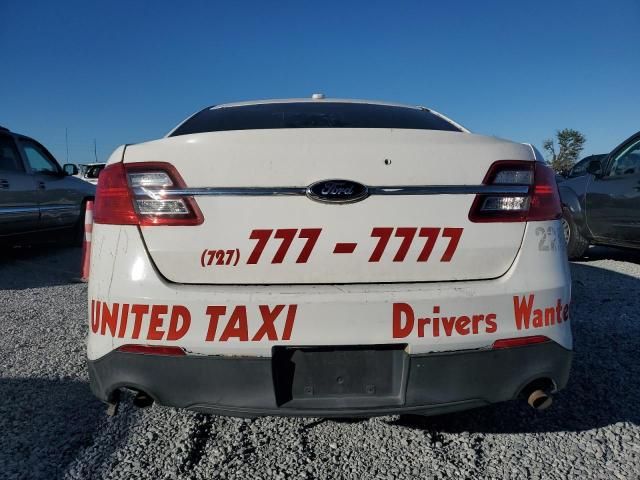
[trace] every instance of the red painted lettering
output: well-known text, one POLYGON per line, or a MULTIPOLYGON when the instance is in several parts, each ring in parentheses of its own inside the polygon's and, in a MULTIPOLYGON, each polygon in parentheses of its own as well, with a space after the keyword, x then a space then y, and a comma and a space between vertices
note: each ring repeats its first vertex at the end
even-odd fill
POLYGON ((141 329, 143 316, 147 314, 149 310, 149 306, 142 304, 135 304, 131 306, 131 311, 134 315, 134 326, 131 339, 139 339, 141 329))
POLYGON ((472 318, 472 332, 474 335, 479 333, 479 325, 484 319, 484 315, 480 314, 481 315, 473 315, 472 318))
POLYGON ((538 309, 534 309, 533 314, 532 326, 535 328, 540 328, 544 325, 543 320, 543 314, 542 310, 538 309))
POLYGON ((206 314, 210 316, 208 329, 205 341, 214 341, 217 327, 219 321, 219 317, 226 314, 226 306, 208 306, 206 310, 206 314))
POLYGON ((172 309, 169 327, 167 334, 167 340, 174 341, 181 339, 187 332, 191 323, 191 318, 189 310, 185 307, 181 305, 175 305, 172 309), (180 322, 180 326, 178 326, 178 322, 180 322))
POLYGON ((148 340, 162 340, 165 332, 161 329, 163 321, 162 315, 165 315, 168 311, 168 305, 153 305, 151 310, 151 314, 149 322, 149 325, 147 337, 148 340))
POLYGON ((241 341, 248 341, 248 330, 246 306, 242 306, 235 307, 227 324, 219 340, 220 341, 227 341, 231 338, 234 337, 241 341))
POLYGON ((268 305, 260 305, 259 308, 262 318, 262 324, 252 339, 252 341, 259 341, 266 335, 269 340, 274 341, 278 340, 277 334, 274 323, 279 314, 281 313, 285 306, 286 305, 276 305, 273 310, 270 310, 268 305))
POLYGON ((125 334, 128 320, 129 310, 129 304, 123 304, 122 309, 122 311, 120 319, 120 324, 118 332, 118 336, 119 338, 123 338, 125 334))
POLYGON ((491 313, 487 315, 486 315, 484 321, 485 319, 486 327, 485 332, 488 333, 493 333, 497 331, 496 314, 492 313, 491 313))
POLYGON ((556 311, 556 319, 558 323, 561 323, 562 321, 562 303, 560 299, 558 299, 557 302, 555 309, 556 311))
POLYGON ((425 335, 425 327, 430 324, 431 320, 430 318, 418 318, 417 321, 418 338, 423 338, 425 335))
POLYGON ((456 318, 457 317, 454 316, 450 317, 442 317, 442 320, 443 326, 446 336, 451 336, 455 323, 456 318))
POLYGON ((282 340, 290 340, 294 324, 294 322, 297 310, 297 305, 289 305, 285 322, 285 326, 283 331, 282 340))
POLYGON ((119 309, 119 303, 114 303, 110 311, 107 303, 102 303, 102 314, 101 327, 100 331, 101 335, 106 335, 106 328, 108 327, 112 337, 115 337, 117 325, 119 309))
POLYGON ((547 307, 549 308, 545 308, 544 315, 544 322, 545 326, 555 325, 555 308, 553 307, 547 307))
POLYGON ((413 329, 414 319, 414 315, 412 307, 405 303, 393 303, 393 320, 392 324, 393 338, 405 338, 410 334, 413 329), (405 318, 405 322, 403 324, 403 314, 405 318))
POLYGON ((530 294, 527 300, 523 297, 521 301, 519 296, 514 296, 513 299, 515 315, 515 321, 517 329, 520 330, 523 328, 528 329, 530 324, 530 320, 534 299, 534 294, 530 294))
POLYGON ((468 335, 470 331, 469 329, 469 325, 471 322, 470 318, 466 316, 461 316, 456 320, 455 327, 456 332, 460 335, 465 336, 463 335, 468 335))
MULTIPOLYGON (((435 337, 439 337, 440 335, 440 326, 439 319, 440 318, 436 317, 433 320, 433 336, 435 337)), ((439 314, 440 312, 440 307, 436 305, 433 309, 433 313, 435 314, 439 314)))

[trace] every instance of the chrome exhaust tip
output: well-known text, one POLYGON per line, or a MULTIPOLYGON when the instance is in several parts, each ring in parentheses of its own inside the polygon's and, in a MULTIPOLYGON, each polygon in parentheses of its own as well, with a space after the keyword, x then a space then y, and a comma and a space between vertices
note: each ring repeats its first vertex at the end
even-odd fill
POLYGON ((553 401, 551 396, 544 391, 539 389, 530 393, 527 400, 528 404, 533 408, 537 410, 543 410, 547 409, 551 405, 553 401))

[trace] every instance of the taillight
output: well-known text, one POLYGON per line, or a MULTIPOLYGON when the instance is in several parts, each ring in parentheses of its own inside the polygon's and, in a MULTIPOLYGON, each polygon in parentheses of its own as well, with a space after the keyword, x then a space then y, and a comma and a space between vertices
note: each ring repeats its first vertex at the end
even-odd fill
POLYGON ((201 212, 192 197, 181 195, 175 191, 185 187, 184 181, 172 165, 158 162, 117 163, 107 166, 101 173, 97 187, 94 210, 94 222, 101 224, 134 225, 150 226, 155 225, 198 225, 204 221, 201 212))
POLYGON ((537 221, 558 219, 562 217, 562 208, 554 171, 542 163, 536 162, 535 173, 535 179, 529 212, 527 217, 527 221, 537 221))
POLYGON ((473 222, 519 222, 561 219, 562 213, 560 200, 553 170, 539 162, 513 161, 499 161, 492 164, 482 184, 495 188, 488 188, 489 192, 478 194, 473 202, 468 218, 473 222))

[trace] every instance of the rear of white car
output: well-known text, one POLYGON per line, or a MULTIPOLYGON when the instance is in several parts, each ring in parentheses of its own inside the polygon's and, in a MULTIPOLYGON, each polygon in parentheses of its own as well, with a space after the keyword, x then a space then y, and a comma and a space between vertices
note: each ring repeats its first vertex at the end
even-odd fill
POLYGON ((559 222, 560 208, 553 172, 540 163, 529 146, 471 134, 456 124, 428 109, 377 103, 321 99, 260 102, 207 108, 182 124, 164 139, 116 149, 101 176, 96 199, 89 291, 89 367, 93 392, 102 400, 113 403, 120 388, 130 388, 162 404, 224 414, 340 416, 406 412, 437 413, 474 407, 540 391, 549 393, 566 385, 571 359, 572 339, 569 319, 570 279, 559 222))

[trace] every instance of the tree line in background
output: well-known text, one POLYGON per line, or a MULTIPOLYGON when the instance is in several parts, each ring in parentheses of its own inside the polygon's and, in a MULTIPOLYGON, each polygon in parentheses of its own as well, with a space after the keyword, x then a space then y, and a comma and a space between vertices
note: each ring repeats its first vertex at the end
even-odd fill
POLYGON ((562 130, 556 131, 556 139, 548 139, 544 141, 543 148, 548 154, 549 163, 555 172, 564 176, 568 174, 571 169, 578 159, 586 141, 586 137, 579 131, 567 128, 562 130))

